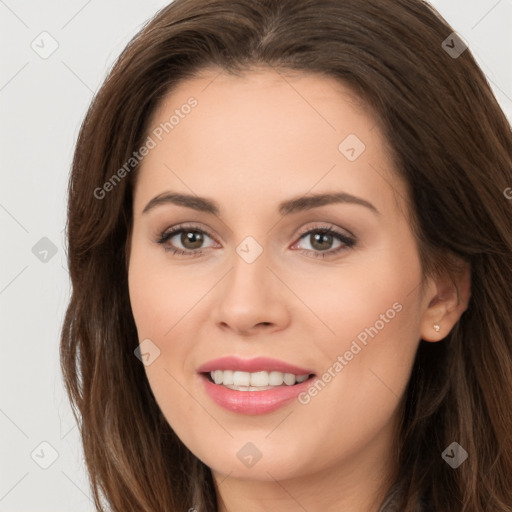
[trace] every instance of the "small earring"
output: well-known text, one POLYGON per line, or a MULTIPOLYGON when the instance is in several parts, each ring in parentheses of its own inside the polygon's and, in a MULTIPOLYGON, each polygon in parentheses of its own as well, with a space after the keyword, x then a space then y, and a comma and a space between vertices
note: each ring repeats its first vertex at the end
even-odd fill
POLYGON ((438 324, 434 324, 433 327, 436 332, 439 332, 440 330, 440 326, 438 324))

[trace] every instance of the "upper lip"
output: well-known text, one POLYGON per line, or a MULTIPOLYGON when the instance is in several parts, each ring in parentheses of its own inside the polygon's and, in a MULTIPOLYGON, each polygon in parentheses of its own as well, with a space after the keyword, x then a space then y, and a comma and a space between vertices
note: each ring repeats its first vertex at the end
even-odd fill
POLYGON ((197 371, 200 373, 205 373, 217 370, 226 370, 243 371, 251 373, 261 371, 278 371, 284 373, 290 373, 296 375, 314 374, 312 370, 298 367, 280 360, 264 357, 260 357, 249 359, 244 359, 233 356, 228 356, 209 361, 200 366, 197 371))

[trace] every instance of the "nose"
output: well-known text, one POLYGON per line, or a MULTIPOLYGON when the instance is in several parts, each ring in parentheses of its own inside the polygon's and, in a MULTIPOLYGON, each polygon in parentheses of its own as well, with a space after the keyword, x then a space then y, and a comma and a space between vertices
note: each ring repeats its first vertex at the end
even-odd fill
POLYGON ((255 261, 250 263, 235 253, 233 260, 233 265, 217 288, 213 313, 215 323, 224 331, 230 331, 238 335, 247 336, 257 334, 263 331, 269 333, 286 328, 289 322, 290 312, 287 305, 291 294, 272 266, 265 250, 255 261))

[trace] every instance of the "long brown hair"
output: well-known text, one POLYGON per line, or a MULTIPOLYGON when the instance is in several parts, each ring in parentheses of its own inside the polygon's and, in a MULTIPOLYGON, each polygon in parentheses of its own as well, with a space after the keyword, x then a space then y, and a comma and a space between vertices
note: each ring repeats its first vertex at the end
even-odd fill
POLYGON ((504 191, 512 185, 512 130, 469 48, 455 56, 448 48, 464 49, 451 28, 429 4, 420 0, 176 0, 161 11, 136 35, 117 60, 90 107, 79 133, 69 185, 67 237, 72 294, 62 329, 61 362, 65 383, 80 429, 94 499, 98 510, 129 511, 217 511, 216 491, 210 470, 187 449, 166 422, 153 396, 141 362, 133 354, 139 342, 130 305, 127 280, 127 246, 131 230, 133 189, 138 165, 125 166, 147 136, 148 120, 161 99, 178 83, 211 66, 234 74, 249 71, 255 66, 323 74, 349 85, 376 113, 394 156, 397 171, 406 181, 425 274, 448 267, 450 253, 470 264, 472 283, 470 305, 448 336, 439 343, 420 343, 409 384, 402 402, 402 422, 398 437, 400 469, 390 501, 401 511, 418 511, 420 504, 440 512, 512 511, 512 205, 504 191), (455 440, 468 452, 468 460, 453 470, 440 455, 455 440))

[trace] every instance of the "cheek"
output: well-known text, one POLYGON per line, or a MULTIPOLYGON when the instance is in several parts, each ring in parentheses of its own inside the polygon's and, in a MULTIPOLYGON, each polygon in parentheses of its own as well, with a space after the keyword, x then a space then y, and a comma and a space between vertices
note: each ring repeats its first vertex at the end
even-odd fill
POLYGON ((133 245, 128 274, 128 280, 130 299, 133 315, 140 339, 144 337, 164 340, 176 324, 187 312, 197 295, 194 285, 190 281, 190 272, 186 279, 183 272, 166 263, 163 249, 145 248, 142 244, 138 246, 133 245))
POLYGON ((421 310, 421 298, 419 285, 421 281, 421 267, 415 246, 409 239, 408 244, 390 244, 379 251, 370 252, 357 258, 357 262, 337 271, 327 269, 317 275, 314 281, 308 285, 300 278, 301 287, 298 293, 328 328, 318 332, 324 334, 312 337, 311 344, 317 355, 321 353, 326 386, 320 384, 317 403, 320 410, 333 404, 339 411, 351 409, 354 414, 368 418, 379 404, 388 403, 391 409, 395 406, 407 383, 419 341, 421 310))
MULTIPOLYGON (((389 247, 383 251, 360 260, 345 273, 341 271, 336 279, 332 274, 317 283, 329 285, 328 292, 311 294, 309 298, 331 331, 331 335, 316 339, 317 349, 327 356, 324 360, 324 373, 319 376, 318 393, 314 390, 302 400, 309 403, 311 413, 321 415, 321 410, 332 409, 333 413, 358 419, 358 426, 382 423, 389 419, 406 387, 419 341, 421 310, 421 296, 420 292, 421 268, 415 246, 400 245, 400 250, 389 247)), ((335 428, 341 429, 352 428, 346 425, 335 428)))
POLYGON ((146 351, 150 353, 150 361, 145 364, 145 371, 155 399, 170 424, 175 425, 189 406, 189 397, 182 386, 183 365, 189 345, 187 336, 180 338, 181 343, 174 343, 187 318, 187 313, 195 302, 193 287, 180 284, 180 274, 172 271, 171 266, 156 262, 154 252, 140 246, 133 246, 128 273, 128 281, 131 307, 137 330, 139 343, 145 343, 146 351))
MULTIPOLYGON (((338 268, 328 267, 320 268, 308 278, 294 268, 286 279, 295 283, 294 291, 317 317, 318 335, 312 338, 312 342, 319 344, 330 357, 332 362, 341 351, 349 350, 352 340, 359 340, 363 346, 369 346, 369 340, 375 340, 381 346, 389 348, 410 344, 414 350, 416 336, 419 334, 419 321, 421 314, 421 304, 419 294, 419 284, 421 280, 421 269, 418 256, 413 245, 408 246, 402 245, 397 250, 391 243, 378 251, 362 253, 338 268)), ((313 325, 316 319, 308 315, 313 325)))
POLYGON ((156 346, 155 350, 158 356, 153 363, 144 367, 157 401, 162 393, 168 397, 180 396, 179 387, 173 377, 182 382, 180 375, 191 368, 185 369, 190 351, 194 349, 197 332, 196 316, 201 307, 201 301, 214 283, 212 276, 188 271, 167 261, 163 249, 156 250, 141 243, 133 245, 128 274, 128 284, 132 311, 140 343, 148 339, 156 346))

